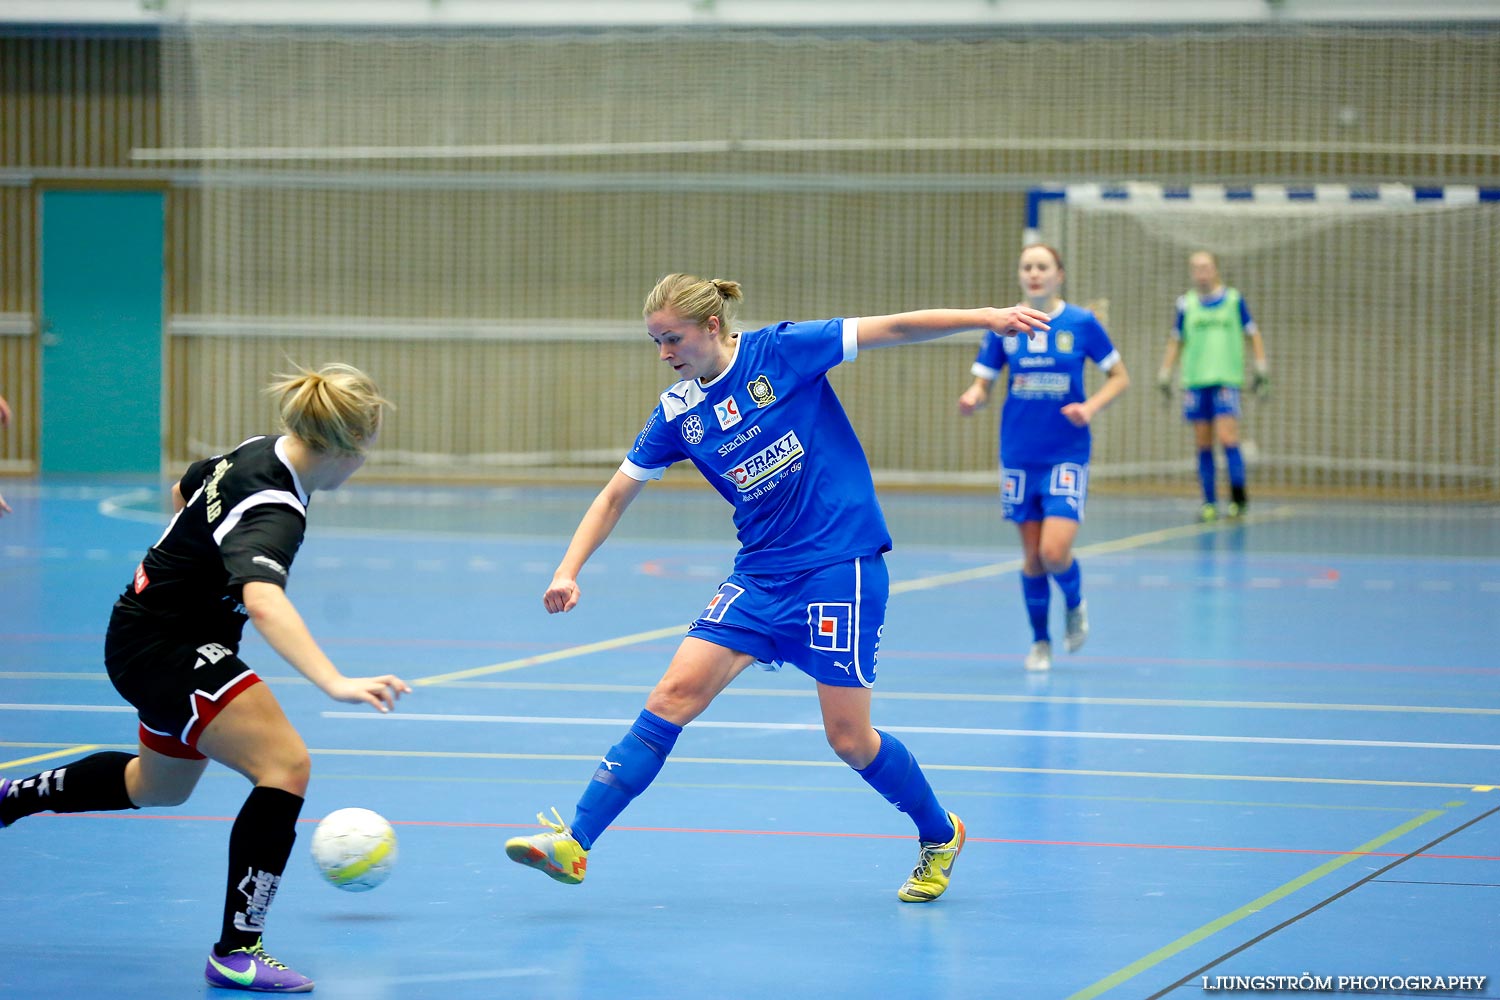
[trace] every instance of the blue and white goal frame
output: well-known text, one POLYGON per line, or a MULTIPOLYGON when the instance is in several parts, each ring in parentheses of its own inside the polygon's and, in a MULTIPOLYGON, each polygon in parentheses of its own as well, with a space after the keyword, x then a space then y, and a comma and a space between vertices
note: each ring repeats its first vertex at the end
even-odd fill
POLYGON ((1309 203, 1345 203, 1378 204, 1393 207, 1424 204, 1453 206, 1500 202, 1500 189, 1467 185, 1422 186, 1394 183, 1363 185, 1333 184, 1292 185, 1236 185, 1214 184, 1175 185, 1145 182, 1087 183, 1038 187, 1027 190, 1025 232, 1027 243, 1038 237, 1042 210, 1048 202, 1096 203, 1107 202, 1160 203, 1166 205, 1187 203, 1202 204, 1254 203, 1268 206, 1309 203))

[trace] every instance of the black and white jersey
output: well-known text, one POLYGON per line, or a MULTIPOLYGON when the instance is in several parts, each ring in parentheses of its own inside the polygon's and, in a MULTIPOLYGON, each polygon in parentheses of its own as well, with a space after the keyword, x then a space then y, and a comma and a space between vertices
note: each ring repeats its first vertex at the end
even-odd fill
POLYGON ((285 588, 291 564, 304 538, 306 509, 309 499, 286 454, 284 437, 261 436, 249 439, 229 453, 193 463, 178 482, 186 502, 137 568, 134 579, 116 604, 116 620, 134 620, 135 624, 203 636, 236 648, 247 618, 241 599, 243 584, 262 580, 285 588))

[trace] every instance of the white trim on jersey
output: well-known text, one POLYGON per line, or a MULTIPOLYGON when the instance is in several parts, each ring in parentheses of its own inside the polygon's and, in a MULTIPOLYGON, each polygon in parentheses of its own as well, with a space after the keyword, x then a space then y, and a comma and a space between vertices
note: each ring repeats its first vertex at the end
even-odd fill
POLYGON ((842 324, 842 334, 844 353, 843 362, 849 362, 855 360, 859 353, 858 334, 858 317, 844 318, 842 324))
POLYGON ((305 517, 305 506, 309 501, 309 495, 302 485, 295 468, 285 450, 287 436, 277 438, 274 447, 275 454, 290 474, 302 506, 302 511, 305 517))
POLYGON ((976 361, 971 368, 971 372, 974 376, 985 379, 992 382, 998 379, 1001 373, 999 369, 990 368, 976 361))
POLYGON ((702 387, 695 378, 676 383, 660 395, 660 401, 665 419, 670 422, 683 415, 702 402, 706 397, 702 387))
POLYGON ((228 512, 220 526, 212 533, 216 544, 221 545, 225 536, 236 527, 246 511, 256 506, 267 504, 280 504, 292 507, 305 518, 306 512, 304 504, 290 492, 278 490, 263 490, 251 495, 243 500, 228 512))
POLYGON ((1119 351, 1117 349, 1112 351, 1097 363, 1100 370, 1107 372, 1122 361, 1119 351))
POLYGON ((158 547, 170 534, 172 530, 181 516, 204 491, 204 487, 200 486, 191 497, 187 499, 182 508, 174 513, 163 533, 153 545, 152 548, 158 547))
POLYGON ((644 468, 626 459, 621 464, 618 471, 639 482, 647 482, 661 479, 665 471, 665 467, 653 469, 644 468))

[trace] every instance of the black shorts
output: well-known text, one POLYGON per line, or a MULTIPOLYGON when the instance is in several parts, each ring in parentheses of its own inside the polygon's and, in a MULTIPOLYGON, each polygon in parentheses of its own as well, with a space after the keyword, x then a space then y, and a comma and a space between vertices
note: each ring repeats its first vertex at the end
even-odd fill
POLYGON ((261 680, 229 647, 217 642, 170 633, 117 609, 111 619, 105 642, 105 661, 108 674, 117 691, 138 710, 140 743, 163 755, 192 760, 205 759, 195 747, 204 729, 222 709, 243 692, 261 680))

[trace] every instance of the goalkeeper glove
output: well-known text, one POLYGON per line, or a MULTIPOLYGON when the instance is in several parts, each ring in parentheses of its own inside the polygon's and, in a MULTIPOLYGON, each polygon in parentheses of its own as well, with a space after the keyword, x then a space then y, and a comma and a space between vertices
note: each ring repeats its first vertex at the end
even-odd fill
POLYGON ((1173 392, 1171 382, 1171 372, 1164 370, 1158 372, 1156 380, 1156 387, 1166 401, 1170 403, 1173 397, 1173 392))
POLYGON ((1257 398, 1266 399, 1270 394, 1270 378, 1267 365, 1263 362, 1258 362, 1255 367, 1251 380, 1251 391, 1257 398))

